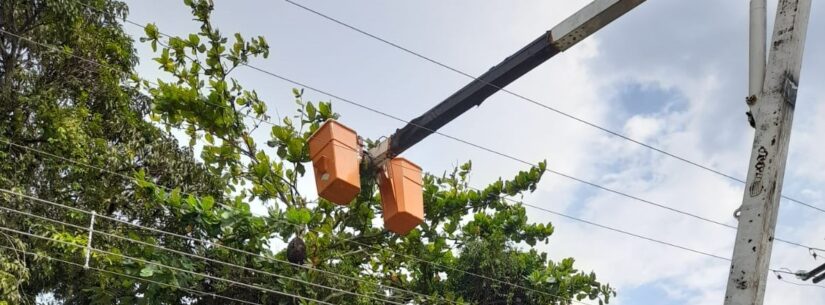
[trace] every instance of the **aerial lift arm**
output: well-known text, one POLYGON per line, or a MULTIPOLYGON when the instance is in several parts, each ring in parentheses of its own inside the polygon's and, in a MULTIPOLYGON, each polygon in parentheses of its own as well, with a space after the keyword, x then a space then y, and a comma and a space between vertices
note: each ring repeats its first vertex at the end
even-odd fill
POLYGON ((369 152, 374 165, 382 165, 386 160, 402 153, 468 110, 483 103, 486 99, 517 79, 557 54, 566 50, 640 4, 646 0, 595 0, 520 50, 489 70, 425 113, 411 121, 369 152))

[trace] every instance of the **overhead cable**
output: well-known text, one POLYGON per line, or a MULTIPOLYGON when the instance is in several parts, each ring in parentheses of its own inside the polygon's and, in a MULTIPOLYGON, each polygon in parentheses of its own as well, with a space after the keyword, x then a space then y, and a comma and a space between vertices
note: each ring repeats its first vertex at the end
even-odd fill
MULTIPOLYGON (((9 212, 55 223, 81 230, 86 231, 91 235, 101 235, 114 238, 141 245, 156 248, 160 250, 201 260, 219 264, 253 273, 258 273, 299 283, 305 285, 360 297, 364 297, 381 302, 399 305, 405 305, 402 303, 378 298, 333 287, 319 284, 292 277, 247 267, 203 256, 169 248, 159 245, 131 238, 126 237, 100 230, 91 230, 85 227, 22 211, 11 209, 6 207, 0 206, 0 210, 4 210, 9 212)), ((92 212, 80 209, 85 213, 93 216, 92 212)), ((91 238, 88 242, 91 243, 91 238)))
MULTIPOLYGON (((676 154, 635 139, 622 133, 573 115, 502 87, 458 69, 393 42, 354 26, 304 5, 298 3, 292 0, 284 0, 285 2, 332 22, 388 45, 419 58, 469 78, 475 81, 478 81, 509 94, 519 99, 535 105, 606 133, 669 157, 698 168, 725 178, 744 184, 747 181, 729 174, 724 173, 707 165, 696 162, 676 154)), ((825 213, 825 209, 782 194, 782 198, 818 211, 825 213)))
MULTIPOLYGON (((199 276, 210 279, 224 282, 260 291, 294 298, 306 301, 315 302, 327 305, 335 305, 335 304, 324 301, 302 296, 299 295, 241 282, 194 271, 188 270, 151 261, 118 253, 95 248, 91 248, 91 251, 123 258, 146 264, 154 265, 171 270, 199 276)), ((54 239, 18 230, 3 226, 0 226, 0 230, 34 238, 40 239, 65 245, 82 249, 86 248, 85 246, 76 244, 61 240, 54 239)))
POLYGON ((42 253, 36 253, 1 245, 0 248, 27 255, 37 258, 43 258, 50 261, 54 261, 86 270, 92 270, 98 272, 122 277, 166 287, 177 289, 195 294, 195 295, 206 296, 223 299, 229 301, 254 305, 263 305, 260 303, 247 301, 225 296, 218 294, 184 287, 177 285, 147 279, 126 274, 93 267, 86 267, 82 264, 76 263, 46 255, 42 253))

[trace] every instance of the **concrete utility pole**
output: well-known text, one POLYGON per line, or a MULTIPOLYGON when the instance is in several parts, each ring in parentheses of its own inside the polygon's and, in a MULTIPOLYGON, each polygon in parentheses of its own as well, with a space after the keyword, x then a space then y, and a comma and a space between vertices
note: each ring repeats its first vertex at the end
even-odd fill
POLYGON ((780 0, 778 6, 764 83, 761 93, 753 100, 749 102, 754 123, 755 133, 743 202, 740 211, 738 228, 724 305, 759 305, 763 303, 781 192, 799 80, 803 50, 812 0, 780 0))

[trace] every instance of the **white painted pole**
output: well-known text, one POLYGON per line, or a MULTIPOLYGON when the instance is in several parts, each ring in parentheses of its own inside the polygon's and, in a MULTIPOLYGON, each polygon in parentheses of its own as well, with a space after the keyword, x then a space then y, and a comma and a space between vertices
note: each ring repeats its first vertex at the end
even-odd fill
POLYGON ((748 172, 732 259, 724 305, 763 305, 775 228, 783 183, 797 90, 801 68, 802 57, 810 12, 811 0, 779 0, 770 49, 770 53, 763 87, 755 102, 751 107, 755 125, 755 133, 749 165, 748 172))
POLYGON ((766 5, 766 0, 750 0, 750 7, 749 45, 749 87, 748 96, 753 97, 758 96, 763 87, 765 74, 766 56, 766 43, 767 39, 766 34, 767 30, 766 18, 767 20, 766 5))

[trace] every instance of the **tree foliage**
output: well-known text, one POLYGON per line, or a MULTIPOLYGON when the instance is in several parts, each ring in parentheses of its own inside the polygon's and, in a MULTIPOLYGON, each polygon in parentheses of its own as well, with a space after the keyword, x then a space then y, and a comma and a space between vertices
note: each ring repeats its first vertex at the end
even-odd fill
MULTIPOLYGON (((134 196, 136 186, 129 178, 139 169, 160 183, 180 186, 187 191, 220 195, 224 184, 193 160, 193 154, 143 118, 150 113, 148 99, 133 88, 129 81, 132 67, 137 61, 130 37, 125 34, 119 22, 127 12, 124 4, 117 1, 88 1, 81 3, 70 1, 0 0, 0 29, 9 33, 0 33, 0 148, 0 187, 63 204, 175 232, 182 232, 176 224, 176 219, 146 205, 148 201, 134 196), (106 169, 124 176, 115 176, 81 164, 106 169), (27 150, 22 147, 39 150, 54 156, 27 150)), ((66 304, 90 304, 98 284, 116 280, 109 277, 22 254, 5 248, 0 248, 0 299, 12 304, 31 303, 39 293, 52 293, 66 304)), ((52 223, 41 221, 0 209, 0 226, 13 228, 41 236, 53 237, 85 244, 85 233, 52 223)), ((88 226, 88 216, 3 193, 0 197, 0 207, 24 211, 83 226, 88 226)), ((57 245, 3 231, 0 235, 0 246, 47 254, 53 252, 57 245)), ((114 223, 97 223, 101 230, 120 231, 114 223)), ((134 293, 128 287, 117 293, 134 293)))
MULTIPOLYGON (((148 81, 129 75, 135 60, 130 41, 116 20, 126 14, 125 6, 115 1, 89 1, 90 8, 65 2, 3 1, 3 14, 28 14, 41 9, 64 13, 42 14, 28 33, 3 23, 3 29, 18 31, 115 68, 88 67, 87 63, 27 45, 3 35, 4 51, 25 48, 14 65, 2 66, 14 89, 3 90, 2 137, 134 177, 136 182, 13 147, 0 154, 0 186, 72 206, 79 207, 138 224, 209 242, 201 243, 101 220, 99 230, 128 238, 134 241, 96 235, 92 266, 154 282, 83 270, 34 257, 20 258, 11 250, 0 250, 0 288, 10 302, 31 302, 38 294, 51 293, 65 304, 225 304, 213 294, 264 304, 307 304, 293 297, 264 292, 221 280, 226 279, 336 304, 382 304, 384 299, 403 304, 457 303, 480 304, 569 304, 576 299, 608 300, 615 292, 592 274, 575 269, 572 257, 555 261, 533 247, 548 242, 555 228, 549 223, 530 223, 523 205, 510 200, 535 189, 547 165, 543 162, 508 179, 498 179, 481 190, 469 187, 472 165, 469 161, 444 174, 424 176, 425 223, 404 237, 387 232, 380 221, 382 207, 374 182, 374 168, 362 167, 362 193, 347 206, 339 206, 298 190, 310 167, 307 140, 326 120, 339 118, 331 102, 308 101, 301 89, 292 90, 298 114, 273 121, 257 91, 246 89, 232 74, 254 59, 269 56, 269 45, 263 37, 225 36, 212 23, 213 2, 205 0, 184 0, 201 28, 188 36, 167 37, 153 24, 148 24, 141 40, 157 52, 154 62, 171 80, 148 81), (288 264, 284 244, 297 237, 303 239, 308 259, 304 268, 288 264), (179 148, 171 135, 174 130, 181 130, 189 140, 187 148, 179 148), (266 215, 252 214, 250 205, 264 205, 266 215), (56 72, 77 78, 50 79, 56 72), (200 150, 198 164, 190 152, 200 150), (196 294, 181 288, 200 290, 207 294, 196 294), (5 278, 20 279, 10 286, 5 278)), ((52 241, 12 236, 10 242, 39 253, 75 260, 82 257, 87 231, 0 212, 0 226, 23 228, 52 241)), ((1 205, 83 225, 90 221, 86 215, 45 207, 4 194, 1 205)))

